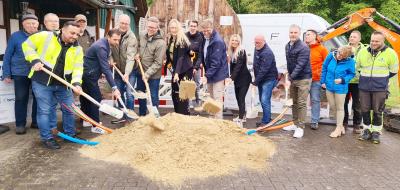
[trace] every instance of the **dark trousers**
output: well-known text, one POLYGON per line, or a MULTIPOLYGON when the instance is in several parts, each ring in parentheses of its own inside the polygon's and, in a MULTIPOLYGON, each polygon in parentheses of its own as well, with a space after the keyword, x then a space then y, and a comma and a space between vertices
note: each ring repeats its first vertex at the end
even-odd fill
POLYGON ((361 115, 361 108, 360 101, 358 84, 351 84, 350 82, 349 87, 349 91, 346 96, 344 106, 344 110, 345 116, 344 114, 344 119, 343 123, 347 125, 349 117, 348 104, 351 96, 352 102, 353 120, 353 125, 360 125, 361 123, 362 116, 361 115))
MULTIPOLYGON (((102 98, 99 86, 98 85, 98 77, 93 77, 84 75, 82 79, 83 81, 82 86, 82 90, 97 101, 100 102, 102 98)), ((94 104, 82 96, 80 96, 81 110, 92 119, 98 122, 100 121, 99 114, 99 110, 98 106, 94 104)))
POLYGON ((383 123, 382 119, 383 113, 385 106, 385 101, 387 97, 387 92, 373 92, 360 90, 360 94, 361 110, 362 114, 363 122, 366 125, 370 125, 372 122, 372 125, 377 126, 382 126, 383 123), (371 115, 370 111, 372 110, 373 112, 373 117, 371 120, 371 115))
POLYGON ((250 84, 251 83, 248 83, 246 84, 235 85, 234 83, 235 95, 238 105, 239 109, 239 119, 243 119, 246 113, 246 109, 245 98, 249 88, 250 84))
MULTIPOLYGON (((160 78, 156 79, 148 79, 149 88, 152 102, 153 106, 158 108, 159 106, 159 90, 160 78)), ((147 112, 147 103, 146 105, 147 99, 139 99, 139 116, 145 116, 147 112)), ((144 92, 146 92, 146 88, 141 74, 138 74, 137 79, 137 90, 144 92)))
POLYGON ((182 79, 185 78, 187 79, 185 80, 191 80, 192 78, 192 71, 191 69, 187 72, 179 75, 179 81, 177 82, 173 82, 174 78, 174 73, 173 75, 171 83, 172 89, 171 95, 174 106, 174 111, 177 113, 185 115, 190 115, 189 106, 189 100, 181 100, 179 97, 179 85, 182 79))
MULTIPOLYGON (((15 100, 15 116, 16 122, 15 122, 17 127, 26 127, 27 109, 29 97, 29 91, 31 87, 31 80, 26 76, 12 76, 13 80, 14 80, 15 100)), ((33 124, 37 124, 36 119, 37 106, 36 99, 33 93, 32 94, 33 96, 32 113, 31 115, 33 124)))

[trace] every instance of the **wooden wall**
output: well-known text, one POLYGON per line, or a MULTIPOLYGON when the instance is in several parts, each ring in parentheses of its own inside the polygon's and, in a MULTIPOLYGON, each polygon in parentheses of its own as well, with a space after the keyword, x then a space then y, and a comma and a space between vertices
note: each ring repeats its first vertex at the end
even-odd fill
POLYGON ((238 17, 228 3, 224 0, 156 0, 152 4, 147 13, 146 17, 155 16, 159 18, 161 23, 160 26, 165 35, 166 31, 165 28, 170 19, 176 18, 186 26, 188 20, 194 19, 200 21, 211 17, 214 21, 214 27, 221 35, 224 39, 227 44, 231 35, 236 33, 242 36, 241 28, 238 17), (220 26, 220 16, 232 16, 233 21, 231 26, 220 26))

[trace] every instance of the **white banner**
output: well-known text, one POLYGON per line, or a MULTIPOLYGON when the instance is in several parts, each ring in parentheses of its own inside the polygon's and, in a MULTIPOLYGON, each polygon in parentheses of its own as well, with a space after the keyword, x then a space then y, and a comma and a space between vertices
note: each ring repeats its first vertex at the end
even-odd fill
POLYGON ((3 81, 3 63, 4 62, 0 61, 0 124, 11 122, 15 122, 14 110, 15 96, 14 91, 14 87, 13 83, 8 84, 3 81))

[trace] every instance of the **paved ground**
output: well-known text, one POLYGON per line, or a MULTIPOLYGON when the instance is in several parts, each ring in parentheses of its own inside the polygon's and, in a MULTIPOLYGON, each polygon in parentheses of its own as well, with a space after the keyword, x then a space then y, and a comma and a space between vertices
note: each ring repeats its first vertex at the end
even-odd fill
MULTIPOLYGON (((375 145, 368 142, 360 142, 348 129, 346 136, 336 139, 328 138, 329 133, 333 130, 333 126, 321 126, 319 130, 313 131, 307 128, 303 139, 295 139, 291 137, 291 133, 281 131, 265 134, 266 138, 270 138, 277 144, 278 150, 274 157, 270 160, 270 167, 263 172, 241 171, 230 176, 226 176, 199 181, 188 181, 181 189, 250 189, 255 190, 274 189, 279 190, 284 189, 288 190, 301 189, 336 189, 340 190, 347 189, 351 190, 362 189, 400 189, 400 134, 385 132, 380 145, 375 145)), ((133 169, 123 166, 80 157, 77 151, 80 145, 72 144, 62 144, 62 150, 50 151, 44 148, 40 144, 37 130, 29 130, 28 134, 23 136, 15 136, 13 129, 8 133, 0 135, 0 189, 80 189, 84 190, 111 189, 118 190, 127 189, 172 189, 161 184, 148 180, 133 169)), ((249 120, 246 127, 253 127, 256 120, 249 120)), ((84 131, 83 136, 91 138, 96 135, 84 131)), ((105 123, 109 122, 110 118, 102 117, 105 123)))

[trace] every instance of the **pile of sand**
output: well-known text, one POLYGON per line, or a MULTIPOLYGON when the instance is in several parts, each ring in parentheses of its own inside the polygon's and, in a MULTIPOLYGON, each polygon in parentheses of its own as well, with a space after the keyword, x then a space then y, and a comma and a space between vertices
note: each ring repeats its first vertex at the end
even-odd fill
POLYGON ((245 130, 238 127, 233 122, 222 120, 211 119, 198 116, 187 116, 171 113, 157 119, 165 125, 165 131, 156 130, 144 124, 148 122, 148 118, 142 118, 128 126, 114 131, 112 134, 100 136, 91 140, 100 142, 100 144, 94 147, 85 146, 80 149, 81 154, 87 157, 107 161, 129 165, 139 171, 145 176, 152 180, 166 183, 172 185, 179 185, 186 180, 191 178, 202 179, 213 176, 227 175, 232 174, 240 169, 264 169, 267 165, 267 159, 272 156, 275 150, 274 144, 265 138, 257 135, 249 136, 245 134, 245 130))

